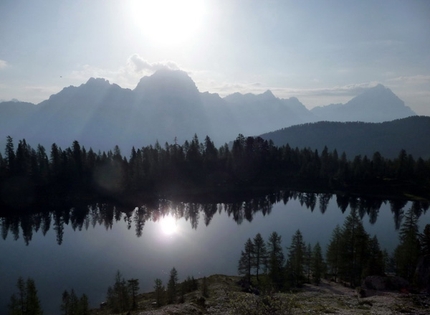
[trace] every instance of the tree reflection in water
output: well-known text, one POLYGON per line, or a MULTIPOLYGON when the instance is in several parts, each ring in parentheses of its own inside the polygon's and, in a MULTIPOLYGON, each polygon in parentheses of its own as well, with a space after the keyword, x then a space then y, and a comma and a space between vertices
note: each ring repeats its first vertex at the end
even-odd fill
MULTIPOLYGON (((75 230, 87 229, 91 226, 102 225, 107 230, 112 229, 114 222, 124 221, 130 230, 134 224, 136 237, 141 237, 146 221, 158 222, 169 216, 176 219, 184 218, 189 221, 193 229, 197 229, 200 216, 202 215, 204 224, 208 226, 216 214, 224 212, 240 225, 244 220, 251 222, 255 214, 270 215, 274 204, 281 202, 285 205, 291 200, 297 200, 310 211, 314 211, 317 204, 321 213, 324 214, 331 200, 334 196, 338 207, 343 214, 348 207, 357 211, 362 219, 367 214, 372 225, 377 221, 379 210, 383 204, 389 203, 394 219, 395 230, 399 229, 408 200, 402 199, 385 199, 373 197, 363 197, 339 194, 303 192, 283 190, 257 196, 228 197, 215 200, 217 198, 200 198, 196 201, 178 201, 163 199, 153 200, 133 209, 108 203, 78 204, 72 207, 65 205, 57 205, 54 210, 46 208, 39 212, 20 215, 11 215, 0 218, 1 234, 4 241, 10 233, 15 241, 20 238, 20 230, 26 246, 30 243, 33 234, 41 230, 44 236, 51 227, 51 223, 56 234, 57 244, 62 245, 64 233, 64 225, 69 225, 75 230)), ((429 209, 429 201, 413 201, 411 205, 415 214, 419 217, 429 209)))

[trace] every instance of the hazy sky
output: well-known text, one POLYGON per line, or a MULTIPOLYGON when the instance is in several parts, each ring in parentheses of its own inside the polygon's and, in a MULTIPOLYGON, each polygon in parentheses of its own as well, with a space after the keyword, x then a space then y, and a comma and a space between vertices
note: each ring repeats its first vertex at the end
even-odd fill
POLYGON ((142 76, 151 74, 160 67, 178 68, 187 71, 202 92, 207 91, 225 96, 236 91, 260 93, 270 88, 276 96, 283 98, 295 96, 308 107, 348 101, 365 88, 380 83, 390 88, 418 114, 430 115, 430 1, 363 0, 303 1, 250 1, 221 0, 217 1, 180 1, 72 0, 68 1, 48 0, 0 0, 0 100, 16 99, 37 103, 60 91, 64 86, 84 84, 90 77, 103 77, 123 87, 134 88, 142 76))

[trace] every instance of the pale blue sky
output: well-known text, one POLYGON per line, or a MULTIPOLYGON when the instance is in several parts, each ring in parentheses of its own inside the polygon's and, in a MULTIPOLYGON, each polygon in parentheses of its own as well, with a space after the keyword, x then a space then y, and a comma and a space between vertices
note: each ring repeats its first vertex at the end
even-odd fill
POLYGON ((178 68, 188 72, 201 92, 207 91, 225 96, 236 91, 260 93, 270 88, 276 96, 283 98, 295 96, 309 108, 320 105, 347 101, 367 87, 380 83, 390 88, 418 114, 430 115, 430 1, 363 0, 352 1, 344 0, 290 1, 182 0, 179 7, 177 1, 75 0, 66 1, 48 0, 0 0, 0 100, 16 99, 37 103, 60 91, 65 86, 82 84, 92 77, 103 77, 123 87, 134 88, 141 77, 152 73, 160 67, 178 68))

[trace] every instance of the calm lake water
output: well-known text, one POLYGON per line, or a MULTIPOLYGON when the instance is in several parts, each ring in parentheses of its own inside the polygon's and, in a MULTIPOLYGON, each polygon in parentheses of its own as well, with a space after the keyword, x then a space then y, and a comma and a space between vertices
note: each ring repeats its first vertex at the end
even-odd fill
MULTIPOLYGON (((190 275, 196 278, 218 273, 237 276, 237 265, 241 251, 247 239, 261 233, 265 241, 274 230, 281 235, 285 253, 293 234, 298 228, 302 232, 305 242, 313 245, 319 241, 324 251, 329 241, 332 231, 337 224, 342 225, 345 218, 351 211, 351 204, 342 213, 335 195, 305 195, 286 198, 287 203, 277 201, 270 197, 247 203, 201 205, 197 204, 161 202, 156 210, 145 208, 138 210, 129 209, 129 214, 107 210, 102 207, 90 206, 84 215, 79 215, 76 210, 72 210, 69 218, 53 213, 33 218, 30 225, 24 221, 12 223, 1 217, 3 238, 0 242, 1 259, 0 270, 0 314, 7 314, 7 307, 12 293, 16 292, 16 282, 19 276, 34 278, 45 315, 52 315, 60 313, 61 295, 64 290, 74 290, 78 296, 84 293, 88 295, 92 307, 96 307, 105 300, 107 288, 114 283, 115 273, 119 270, 125 279, 138 278, 140 283, 140 292, 151 291, 156 278, 160 278, 166 285, 172 266, 177 269, 180 282, 190 275), (27 231, 24 238, 22 229, 27 231)), ((378 202, 376 207, 361 201, 363 220, 366 231, 372 236, 376 234, 382 247, 391 253, 398 244, 398 233, 392 208, 390 202, 378 202), (371 215, 367 214, 363 207, 372 208, 371 215)), ((420 232, 430 221, 430 216, 425 207, 420 210, 420 232)), ((409 201, 402 209, 407 210, 413 205, 409 201)))

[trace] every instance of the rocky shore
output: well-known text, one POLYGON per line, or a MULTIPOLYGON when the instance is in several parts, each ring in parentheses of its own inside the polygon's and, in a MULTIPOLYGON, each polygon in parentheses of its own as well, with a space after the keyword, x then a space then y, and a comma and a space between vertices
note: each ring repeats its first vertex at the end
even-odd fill
MULTIPOLYGON (((214 315, 237 314, 263 315, 268 314, 377 314, 383 315, 387 314, 430 314, 430 299, 428 295, 395 290, 378 290, 366 288, 358 289, 353 289, 332 281, 323 280, 319 286, 306 284, 298 290, 288 293, 275 293, 266 295, 249 293, 244 292, 239 284, 240 276, 213 275, 207 278, 208 294, 204 297, 200 289, 184 295, 184 303, 165 305, 158 308, 155 302, 154 292, 140 294, 138 298, 138 309, 129 313, 131 315, 137 315, 210 314, 214 315)), ((109 310, 101 308, 92 310, 92 315, 109 315, 109 310)), ((202 279, 198 279, 200 288, 202 284, 202 279)))

